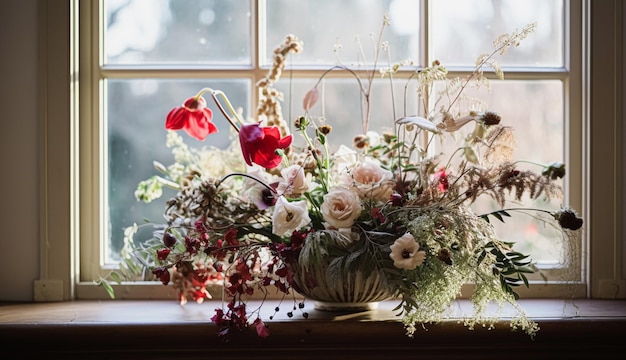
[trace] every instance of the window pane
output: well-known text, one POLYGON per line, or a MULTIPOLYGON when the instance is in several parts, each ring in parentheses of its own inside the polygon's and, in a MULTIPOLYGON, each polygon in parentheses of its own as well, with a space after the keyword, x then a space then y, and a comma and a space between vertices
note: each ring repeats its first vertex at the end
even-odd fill
MULTIPOLYGON (((530 170, 541 172, 541 167, 523 161, 531 161, 546 165, 555 162, 564 162, 564 121, 563 82, 556 80, 546 80, 524 81, 509 80, 507 81, 491 81, 491 94, 487 94, 483 91, 479 94, 471 90, 466 93, 470 98, 479 98, 487 103, 487 107, 474 107, 480 111, 491 110, 502 116, 501 125, 513 127, 515 138, 513 161, 523 160, 518 164, 520 170, 530 170)), ((530 254, 535 261, 546 264, 564 263, 564 254, 561 253, 564 248, 560 242, 559 233, 539 222, 532 222, 528 216, 518 212, 511 212, 512 218, 505 218, 505 225, 497 221, 492 221, 498 233, 506 237, 502 240, 516 242, 516 250, 530 254)), ((555 198, 547 204, 542 196, 536 200, 530 200, 526 196, 523 205, 527 207, 557 209, 563 204, 563 200, 555 198)), ((482 214, 498 209, 494 202, 482 201, 473 208, 477 213, 482 214)), ((446 146, 441 150, 448 154, 452 154, 455 148, 451 136, 447 136, 446 146)), ((473 126, 469 125, 462 129, 463 134, 473 131, 473 126)), ((517 207, 515 203, 509 203, 508 207, 517 207)), ((462 104, 466 107, 471 106, 470 102, 462 104)), ((464 136, 456 136, 461 142, 464 136)))
POLYGON ((519 48, 512 49, 507 55, 498 59, 501 65, 514 66, 564 67, 563 53, 564 39, 563 1, 550 0, 438 0, 430 2, 431 12, 430 30, 431 48, 430 61, 437 59, 447 66, 474 66, 476 57, 483 53, 489 53, 493 48, 492 41, 502 34, 520 30, 529 23, 537 22, 537 29, 522 42, 519 48))
MULTIPOLYGON (((384 39, 389 40, 392 63, 408 58, 417 61, 419 56, 420 0, 388 0, 374 1, 352 0, 341 1, 331 0, 303 1, 281 0, 268 0, 265 13, 267 18, 265 23, 268 47, 265 51, 264 64, 271 64, 274 45, 282 43, 286 34, 293 34, 304 41, 304 52, 293 57, 293 65, 333 65, 339 63, 346 65, 374 63, 373 53, 376 48, 372 43, 371 34, 378 38, 384 14, 388 14, 390 18, 390 26, 385 29, 384 39), (354 40, 358 37, 360 44, 354 40)), ((387 56, 378 60, 386 63, 387 56)))
POLYGON ((140 65, 174 63, 195 64, 212 64, 222 62, 238 64, 251 64, 250 39, 250 19, 251 13, 249 1, 208 0, 106 0, 105 5, 105 23, 104 61, 106 65, 140 65))
MULTIPOLYGON (((364 134, 364 117, 366 111, 362 104, 362 96, 357 82, 354 78, 342 79, 325 79, 319 87, 319 99, 316 105, 309 111, 309 115, 320 124, 324 123, 332 126, 332 131, 328 137, 328 144, 331 151, 335 150, 342 144, 352 147, 354 136, 364 134)), ((406 79, 394 79, 393 93, 391 92, 388 79, 375 79, 371 92, 371 110, 368 130, 376 131, 380 134, 385 131, 394 132, 394 120, 406 114, 413 115, 417 113, 416 82, 410 82, 406 92, 407 100, 405 110, 404 103, 406 79), (395 108, 391 104, 395 104, 395 108)), ((302 102, 306 93, 315 86, 317 79, 296 79, 291 81, 285 80, 276 84, 276 88, 285 94, 285 103, 283 107, 286 120, 303 115, 302 102), (294 116, 286 116, 291 112, 294 116)), ((304 140, 299 136, 295 136, 293 145, 300 146, 305 146, 304 140)))
MULTIPOLYGON (((153 164, 154 159, 167 166, 173 162, 173 155, 166 145, 165 117, 172 108, 181 105, 184 100, 196 94, 199 90, 208 85, 226 92, 234 106, 241 106, 245 109, 250 101, 251 82, 247 80, 186 80, 122 79, 107 81, 106 92, 108 144, 108 224, 110 233, 106 237, 109 242, 106 248, 108 252, 106 261, 110 262, 119 259, 119 252, 123 243, 123 229, 135 223, 142 224, 145 218, 155 222, 162 222, 166 200, 174 196, 175 192, 164 193, 163 197, 148 204, 137 201, 133 196, 139 182, 157 174, 153 164)), ((230 141, 228 135, 231 127, 219 111, 214 110, 214 121, 219 130, 221 136, 209 136, 202 142, 187 136, 183 131, 179 132, 188 145, 200 148, 206 146, 226 147, 230 141)), ((143 234, 146 239, 152 234, 148 232, 143 234)), ((212 100, 207 96, 207 103, 212 100)), ((217 108, 209 103, 212 109, 217 108)), ((141 233, 136 239, 142 238, 141 233)))

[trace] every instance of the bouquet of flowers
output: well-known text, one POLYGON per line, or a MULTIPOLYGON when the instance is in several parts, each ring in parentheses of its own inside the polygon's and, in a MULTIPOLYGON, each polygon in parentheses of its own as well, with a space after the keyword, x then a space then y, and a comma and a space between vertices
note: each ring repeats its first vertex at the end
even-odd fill
MULTIPOLYGON (((217 308, 213 320, 220 328, 220 337, 253 326, 262 338, 270 334, 260 314, 245 307, 250 296, 256 293, 267 295, 271 289, 287 295, 333 302, 362 302, 394 299, 408 335, 413 337, 417 324, 441 321, 464 284, 473 283, 474 316, 464 321, 469 328, 477 324, 493 325, 494 320, 483 315, 488 303, 511 304, 517 312, 510 325, 534 336, 539 328, 516 303, 516 287, 530 284, 526 275, 538 271, 529 256, 514 250, 514 244, 499 239, 490 220, 503 221, 517 211, 532 212, 547 223, 556 226, 568 242, 575 242, 583 222, 574 210, 567 207, 551 210, 506 206, 524 196, 550 199, 561 195, 558 180, 566 174, 563 163, 539 165, 538 171, 521 170, 512 158, 513 129, 503 124, 498 113, 477 102, 464 101, 464 90, 489 85, 483 69, 492 68, 498 77, 504 76, 495 58, 533 32, 534 24, 494 40, 494 52, 479 56, 475 70, 468 77, 448 79, 446 68, 438 61, 418 71, 407 81, 418 81, 418 99, 439 101, 423 114, 396 116, 392 131, 381 133, 368 129, 371 84, 375 73, 393 80, 394 73, 411 61, 373 70, 365 81, 346 65, 330 69, 353 73, 364 99, 364 134, 355 134, 353 145, 340 144, 331 152, 332 126, 308 112, 322 100, 317 85, 303 98, 303 113, 290 124, 282 117, 280 103, 283 95, 273 87, 284 67, 286 54, 302 52, 303 43, 292 34, 274 51, 274 66, 258 85, 261 95, 256 121, 245 120, 222 91, 205 87, 166 115, 167 146, 171 147, 176 161, 168 166, 154 162, 162 174, 140 182, 135 196, 146 203, 160 196, 163 185, 179 190, 164 209, 165 223, 156 228, 154 239, 139 247, 131 244, 138 225, 126 229, 127 270, 141 264, 165 285, 173 284, 183 305, 188 299, 200 302, 210 297, 207 286, 221 284, 228 299, 226 308, 217 308), (175 130, 183 130, 199 141, 219 132, 212 120, 214 110, 221 112, 233 127, 234 143, 229 149, 207 148, 197 149, 187 146, 175 130), (478 215, 471 206, 482 197, 492 197, 500 207, 494 211, 478 215), (451 153, 435 153, 431 148, 451 139, 463 142, 451 153), (294 136, 301 136, 306 146, 298 147, 293 144, 294 136), (435 83, 444 84, 435 95, 435 83), (216 105, 210 107, 205 96, 216 105)), ((381 50, 387 45, 380 39, 381 50)))

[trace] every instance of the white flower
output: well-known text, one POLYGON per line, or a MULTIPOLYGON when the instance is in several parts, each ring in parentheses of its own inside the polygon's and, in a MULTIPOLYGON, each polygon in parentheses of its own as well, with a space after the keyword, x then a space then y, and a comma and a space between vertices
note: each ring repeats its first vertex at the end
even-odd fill
POLYGON ((357 161, 357 157, 358 155, 356 151, 342 144, 337 150, 333 155, 333 162, 338 172, 342 172, 346 169, 354 165, 357 161))
POLYGON ((389 256, 393 261, 395 267, 403 269, 412 270, 421 265, 424 260, 426 255, 425 251, 419 251, 419 245, 415 240, 412 234, 406 233, 399 238, 390 246, 391 252, 389 256))
POLYGON ((393 180, 393 174, 389 171, 383 168, 378 163, 368 160, 358 164, 350 170, 343 178, 344 184, 353 186, 357 193, 363 198, 378 200, 384 202, 388 201, 393 192, 395 184, 393 180))
POLYGON ((293 165, 288 167, 281 170, 281 174, 283 179, 278 185, 278 193, 286 196, 293 197, 299 197, 304 193, 309 190, 309 185, 305 175, 304 168, 300 165, 293 165))
POLYGON ((348 228, 352 226, 361 213, 361 202, 357 195, 352 191, 344 187, 335 187, 328 192, 324 197, 324 200, 321 206, 321 210, 324 220, 331 226, 339 229, 342 228, 348 228))
POLYGON ((275 204, 276 200, 276 194, 266 185, 272 181, 271 176, 264 169, 257 165, 255 165, 247 168, 247 174, 258 180, 255 180, 248 177, 244 178, 244 184, 248 191, 249 199, 260 209, 266 209, 275 204))
POLYGON ((290 235, 296 230, 310 223, 311 220, 308 214, 307 204, 305 200, 295 201, 290 202, 281 196, 277 200, 274 208, 274 212, 272 218, 272 232, 279 236, 290 235))

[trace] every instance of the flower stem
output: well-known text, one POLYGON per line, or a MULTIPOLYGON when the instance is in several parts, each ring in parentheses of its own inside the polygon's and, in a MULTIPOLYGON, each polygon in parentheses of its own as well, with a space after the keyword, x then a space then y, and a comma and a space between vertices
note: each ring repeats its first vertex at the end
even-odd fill
POLYGON ((248 178, 257 182, 262 185, 270 191, 275 194, 277 193, 275 189, 261 180, 249 174, 245 173, 243 173, 234 172, 226 175, 220 179, 216 186, 216 189, 227 179, 233 176, 240 176, 248 178))
POLYGON ((239 115, 235 110, 230 102, 228 98, 223 91, 219 90, 215 90, 210 88, 202 88, 196 96, 196 100, 198 98, 206 92, 209 92, 212 98, 220 111, 235 130, 239 133, 239 128, 233 119, 228 114, 222 105, 217 96, 220 95, 224 100, 229 110, 240 124, 243 124, 243 122, 239 115))

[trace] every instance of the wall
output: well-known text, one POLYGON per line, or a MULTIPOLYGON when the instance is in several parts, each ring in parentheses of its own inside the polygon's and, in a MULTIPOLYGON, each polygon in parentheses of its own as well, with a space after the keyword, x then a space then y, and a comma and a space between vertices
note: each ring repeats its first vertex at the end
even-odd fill
POLYGON ((38 0, 21 0, 19 1, 0 1, 0 80, 0 106, 1 111, 0 144, 0 283, 0 300, 11 301, 27 301, 33 299, 33 281, 39 277, 39 160, 37 99, 38 63, 38 0))

